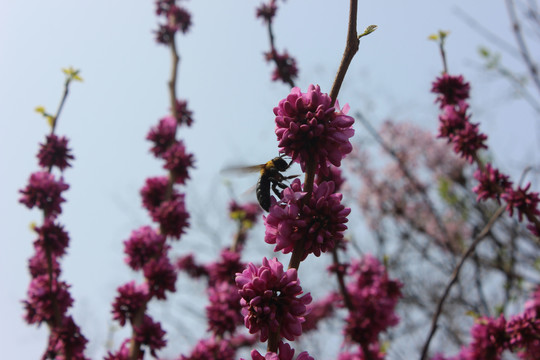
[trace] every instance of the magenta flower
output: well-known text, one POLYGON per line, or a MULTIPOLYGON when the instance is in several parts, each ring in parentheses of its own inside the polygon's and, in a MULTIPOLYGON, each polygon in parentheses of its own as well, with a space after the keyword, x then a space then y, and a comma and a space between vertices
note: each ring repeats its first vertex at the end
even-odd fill
POLYGON ((139 229, 133 231, 129 239, 123 242, 125 247, 124 252, 128 255, 125 261, 132 269, 137 270, 142 268, 150 259, 159 257, 168 251, 168 247, 165 243, 165 237, 159 234, 149 226, 144 226, 139 229))
POLYGON ((177 259, 175 265, 177 269, 183 271, 193 278, 198 278, 202 276, 208 276, 208 272, 205 266, 200 265, 196 263, 193 254, 188 254, 177 259))
POLYGON ((477 201, 490 199, 497 199, 500 205, 500 192, 505 192, 511 189, 512 182, 510 181, 508 176, 501 173, 489 163, 487 163, 483 171, 479 169, 475 171, 474 178, 480 183, 471 190, 478 194, 477 201))
POLYGON ((282 54, 279 54, 275 49, 271 51, 266 53, 265 57, 268 62, 274 62, 276 66, 272 74, 272 81, 280 80, 287 84, 292 84, 293 79, 297 78, 298 74, 298 70, 295 59, 289 55, 286 51, 282 54))
POLYGON ((151 213, 157 209, 161 205, 163 201, 165 201, 168 183, 168 178, 164 176, 162 177, 157 177, 147 178, 144 187, 140 191, 142 199, 143 206, 151 213))
POLYGON ((167 290, 173 292, 176 290, 175 285, 177 277, 177 273, 167 257, 162 255, 161 257, 152 259, 144 265, 143 271, 148 283, 149 292, 151 296, 155 296, 159 299, 166 299, 165 291, 167 290))
MULTIPOLYGON (((272 352, 267 352, 264 356, 260 354, 257 350, 252 350, 251 354, 252 360, 292 360, 295 352, 288 343, 280 342, 278 349, 279 349, 277 354, 272 352)), ((315 360, 305 351, 296 356, 296 360, 315 360)))
POLYGON ((152 213, 153 220, 159 223, 163 235, 170 236, 174 238, 179 239, 184 232, 186 227, 188 226, 189 213, 186 211, 183 194, 181 194, 168 201, 162 202, 159 207, 155 209, 152 213))
POLYGON ((477 151, 483 148, 488 148, 485 144, 487 136, 479 132, 478 128, 478 124, 474 124, 469 121, 470 116, 466 115, 468 105, 462 101, 457 109, 452 105, 448 105, 443 108, 443 113, 439 116, 440 124, 438 137, 446 137, 448 141, 453 143, 455 152, 459 154, 470 163, 472 163, 477 151))
POLYGON ((212 337, 213 338, 200 340, 196 345, 189 356, 182 355, 179 360, 210 360, 208 359, 217 360, 231 360, 235 359, 235 350, 230 346, 229 342, 225 340, 212 337))
POLYGON ((61 213, 61 203, 66 200, 61 196, 62 192, 68 189, 69 185, 63 182, 63 179, 56 181, 53 175, 47 172, 43 171, 31 174, 28 185, 19 192, 23 194, 19 201, 31 209, 35 206, 44 211, 46 217, 55 217, 61 213))
MULTIPOLYGON (((108 352, 107 356, 105 356, 104 360, 131 360, 129 354, 130 356, 130 347, 131 339, 129 338, 123 341, 118 351, 114 353, 108 352)), ((140 359, 142 359, 142 355, 141 353, 140 359)))
POLYGON ((55 305, 60 314, 64 314, 73 303, 71 296, 68 291, 69 285, 65 282, 53 280, 52 285, 47 274, 32 279, 28 289, 27 300, 23 301, 26 310, 25 319, 29 324, 46 322, 52 320, 54 316, 55 305), (53 298, 55 303, 53 305, 53 298))
POLYGON ((58 327, 53 327, 49 339, 47 354, 52 355, 52 354, 56 355, 49 358, 58 359, 67 359, 66 354, 70 354, 69 359, 78 360, 84 360, 89 359, 84 356, 84 352, 88 340, 84 337, 79 328, 74 321, 72 317, 64 317, 62 320, 62 324, 58 327))
MULTIPOLYGON (((49 266, 46 254, 44 249, 40 247, 35 247, 36 252, 29 260, 29 270, 33 279, 41 275, 48 275, 49 271, 49 266)), ((53 256, 51 260, 51 271, 56 279, 60 274, 60 266, 56 257, 53 256)))
POLYGON ((127 321, 132 321, 136 313, 147 303, 149 296, 148 286, 146 283, 137 286, 134 281, 132 281, 118 288, 118 294, 113 303, 113 318, 119 322, 121 326, 125 325, 127 321))
POLYGON ((189 29, 191 25, 191 15, 183 8, 176 5, 176 1, 166 0, 158 0, 156 3, 156 14, 164 16, 166 23, 165 25, 160 25, 156 38, 158 43, 168 44, 173 40, 175 32, 180 31, 186 33, 189 29))
POLYGON ((319 185, 314 184, 312 194, 309 200, 304 205, 304 193, 299 179, 295 179, 289 188, 284 189, 282 202, 271 207, 268 216, 264 217, 266 229, 265 234, 265 242, 276 245, 273 251, 282 251, 287 254, 292 251, 297 241, 304 240, 304 252, 302 260, 312 253, 316 256, 320 256, 321 252, 332 250, 343 238, 343 232, 348 228, 344 224, 348 221, 347 217, 350 212, 350 208, 345 208, 341 203, 342 195, 334 192, 334 182, 324 182, 319 185))
POLYGON ((506 327, 506 320, 502 314, 498 319, 494 320, 489 318, 483 317, 477 319, 471 330, 472 341, 468 348, 469 353, 472 355, 471 359, 490 359, 497 360, 501 358, 501 355, 507 346, 506 327))
POLYGON ((238 326, 243 323, 243 318, 241 314, 240 296, 238 292, 238 288, 234 284, 222 282, 208 288, 208 295, 210 303, 206 308, 206 313, 208 321, 208 330, 217 336, 222 336, 226 333, 233 334, 238 326))
POLYGON ((306 314, 307 306, 312 300, 309 293, 297 298, 303 292, 298 279, 296 269, 290 269, 284 272, 283 266, 276 258, 269 260, 263 258, 263 264, 259 268, 250 262, 247 267, 242 273, 237 273, 236 282, 241 297, 242 313, 244 317, 244 322, 250 333, 254 334, 260 331, 260 341, 266 341, 270 332, 275 332, 279 330, 281 336, 292 341, 296 337, 301 335, 302 330, 301 325, 306 314))
POLYGON ((333 182, 335 187, 335 192, 338 192, 341 188, 345 180, 343 176, 340 167, 331 166, 330 165, 328 174, 322 175, 324 174, 318 174, 316 178, 316 184, 319 185, 323 182, 333 182))
POLYGON ((145 138, 153 143, 153 147, 151 148, 151 152, 157 157, 162 156, 174 142, 176 134, 177 122, 171 115, 161 118, 157 126, 151 128, 149 132, 145 138))
POLYGON ((176 103, 176 118, 179 126, 186 125, 189 127, 193 122, 193 112, 187 108, 187 101, 183 100, 178 100, 177 98, 176 103))
POLYGON ((268 4, 262 3, 256 10, 256 17, 261 18, 262 18, 264 22, 269 23, 271 22, 273 18, 276 14, 277 8, 276 1, 274 0, 270 0, 268 4))
POLYGON ((66 249, 69 243, 69 237, 67 233, 61 225, 57 224, 52 220, 50 218, 46 218, 43 225, 40 227, 35 227, 34 229, 38 235, 38 239, 34 242, 35 248, 40 248, 47 251, 55 257, 60 257, 65 254, 66 249))
POLYGON ((433 83, 431 91, 434 93, 439 94, 435 102, 440 102, 440 107, 442 108, 447 105, 455 105, 464 100, 469 98, 470 85, 464 79, 462 75, 456 76, 452 76, 445 73, 433 83))
POLYGON ((45 144, 40 144, 40 149, 38 154, 39 164, 44 168, 49 169, 56 165, 62 172, 65 168, 70 166, 69 161, 74 159, 74 156, 69 152, 71 151, 68 147, 68 139, 65 137, 58 137, 55 133, 47 136, 45 144))
POLYGON ((217 262, 215 262, 205 266, 207 272, 209 277, 209 283, 214 284, 222 282, 234 283, 234 280, 237 273, 242 272, 245 268, 245 264, 241 262, 239 253, 225 249, 222 250, 220 255, 221 259, 217 262))
POLYGON ((540 215, 540 211, 538 208, 540 201, 539 193, 535 192, 528 192, 531 185, 529 182, 525 187, 519 187, 515 190, 509 187, 506 192, 502 194, 502 198, 507 202, 507 210, 512 217, 515 210, 517 210, 518 218, 521 223, 524 215, 529 219, 534 217, 540 215))
POLYGON ((187 179, 189 179, 188 168, 192 168, 194 162, 193 155, 186 152, 185 146, 182 141, 178 141, 173 143, 163 155, 165 162, 164 168, 169 170, 174 177, 175 183, 180 184, 184 184, 187 179))
POLYGON ((352 306, 346 319, 345 333, 348 340, 356 343, 365 345, 377 342, 379 334, 384 331, 389 327, 394 326, 400 321, 394 311, 401 294, 400 289, 402 285, 398 280, 393 280, 389 279, 385 267, 375 258, 370 255, 366 255, 361 261, 352 262, 348 272, 351 278, 346 287, 352 306))
POLYGON ((300 163, 302 169, 305 173, 307 163, 310 159, 316 163, 317 171, 327 175, 329 164, 340 166, 342 158, 353 150, 349 140, 354 134, 352 127, 354 119, 346 114, 348 110, 348 105, 341 111, 338 105, 332 105, 332 99, 326 94, 321 92, 319 86, 310 85, 306 94, 301 92, 296 86, 287 97, 279 102, 278 106, 274 108, 276 126, 275 130, 279 144, 280 152, 289 156, 295 161, 300 163))
POLYGON ((166 344, 165 338, 164 340, 165 332, 161 327, 160 322, 154 322, 151 316, 145 315, 142 324, 139 326, 134 328, 134 332, 136 333, 135 338, 138 341, 149 348, 150 352, 153 357, 157 357, 156 350, 163 348, 166 344))

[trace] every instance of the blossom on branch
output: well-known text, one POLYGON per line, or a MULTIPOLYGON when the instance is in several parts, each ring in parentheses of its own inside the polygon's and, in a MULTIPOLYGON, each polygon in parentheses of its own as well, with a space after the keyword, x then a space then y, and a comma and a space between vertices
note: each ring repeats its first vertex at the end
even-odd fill
POLYGON ((260 331, 260 341, 267 341, 270 333, 279 331, 280 335, 291 341, 296 337, 300 336, 302 332, 301 324, 306 314, 307 306, 312 301, 310 293, 298 297, 303 292, 298 279, 296 269, 283 270, 283 265, 275 258, 270 260, 263 258, 262 266, 258 267, 252 263, 248 264, 247 268, 236 276, 236 282, 241 297, 242 313, 244 317, 244 322, 250 333, 254 334, 260 331))
POLYGON ((314 184, 312 194, 308 201, 304 200, 305 193, 299 179, 295 179, 289 188, 284 189, 281 202, 273 204, 268 215, 264 219, 266 228, 265 235, 265 241, 270 244, 276 244, 274 251, 282 251, 286 253, 292 252, 297 241, 304 241, 304 252, 302 256, 302 260, 312 253, 317 256, 327 251, 331 251, 344 237, 343 233, 348 227, 344 224, 348 221, 347 217, 351 210, 341 204, 342 195, 334 192, 334 182, 323 182, 318 185, 314 184))
POLYGON ((280 152, 291 157, 293 161, 300 163, 302 171, 306 171, 307 162, 313 161, 316 165, 317 172, 328 175, 329 165, 340 166, 343 158, 352 151, 352 146, 349 140, 354 134, 352 127, 354 119, 346 114, 350 108, 346 105, 341 111, 338 104, 334 105, 331 98, 326 94, 321 92, 319 86, 310 85, 306 93, 302 93, 296 86, 287 97, 279 102, 278 106, 274 108, 276 126, 275 131, 279 144, 280 152))

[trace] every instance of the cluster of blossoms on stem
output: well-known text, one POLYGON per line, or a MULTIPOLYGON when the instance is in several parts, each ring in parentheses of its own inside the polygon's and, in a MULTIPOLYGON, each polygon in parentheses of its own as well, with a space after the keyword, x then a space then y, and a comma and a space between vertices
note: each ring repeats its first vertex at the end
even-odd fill
POLYGON ((178 5, 179 1, 177 0, 156 0, 156 14, 164 19, 164 24, 160 24, 158 29, 156 32, 156 42, 167 45, 173 41, 175 33, 179 31, 185 33, 191 28, 191 14, 184 8, 178 5))
MULTIPOLYGON (((168 172, 167 176, 149 177, 140 191, 143 206, 157 226, 143 226, 133 231, 128 239, 124 242, 125 262, 135 271, 141 271, 144 277, 144 283, 138 284, 133 281, 118 287, 118 294, 113 302, 112 308, 113 317, 123 326, 129 324, 133 330, 131 339, 127 339, 116 352, 108 354, 108 360, 121 360, 131 358, 142 359, 146 350, 154 357, 158 357, 156 352, 166 346, 165 332, 159 323, 147 314, 147 304, 153 299, 166 300, 168 292, 176 292, 177 268, 170 259, 169 252, 171 246, 166 239, 179 240, 189 225, 189 216, 185 204, 185 195, 179 191, 178 186, 184 185, 189 178, 189 172, 194 163, 193 155, 187 152, 184 143, 177 138, 177 129, 181 126, 190 126, 192 122, 192 113, 187 106, 187 102, 175 99, 171 106, 171 114, 160 119, 157 125, 151 128, 146 137, 152 144, 150 151, 156 158, 164 162, 163 168, 168 172)), ((190 14, 178 5, 176 0, 157 0, 156 5, 156 13, 166 19, 166 25, 160 25, 157 38, 159 43, 169 44, 175 55, 174 34, 178 31, 186 32, 191 24, 190 14)), ((172 77, 177 77, 175 72, 172 77)))
POLYGON ((306 314, 307 306, 312 300, 309 293, 299 297, 303 292, 298 279, 296 269, 290 269, 284 272, 283 265, 275 258, 269 260, 263 257, 262 266, 257 266, 250 262, 244 271, 236 275, 236 282, 241 297, 242 313, 244 317, 244 323, 251 334, 260 333, 260 341, 267 341, 270 333, 279 331, 279 335, 291 341, 302 334, 301 325, 306 314))
POLYGON ((237 347, 251 346, 258 340, 253 336, 244 336, 237 331, 242 324, 244 319, 241 312, 240 294, 235 282, 235 275, 244 270, 246 265, 241 261, 241 252, 243 248, 243 243, 247 236, 247 231, 251 229, 260 211, 258 204, 250 203, 242 205, 232 201, 229 207, 230 217, 238 223, 238 230, 231 247, 222 250, 219 257, 216 261, 202 265, 196 263, 193 254, 186 255, 178 259, 176 263, 178 269, 195 278, 205 277, 208 285, 207 292, 209 303, 206 307, 206 314, 208 325, 207 329, 211 334, 210 338, 199 341, 188 356, 182 356, 181 360, 194 360, 210 358, 224 360, 231 360, 235 358, 237 347))
POLYGON ((317 256, 324 252, 330 251, 343 240, 344 232, 347 228, 346 224, 350 209, 341 204, 342 195, 335 192, 334 182, 322 182, 318 185, 314 183, 312 194, 306 202, 305 193, 299 179, 295 179, 290 186, 283 191, 281 201, 270 208, 269 214, 264 219, 266 228, 265 233, 265 242, 276 245, 274 251, 292 252, 299 241, 303 241, 304 245, 303 260, 310 254, 317 256))
POLYGON ((432 360, 465 360, 488 359, 501 360, 504 352, 508 350, 516 354, 520 359, 527 360, 532 360, 537 359, 540 352, 540 286, 532 295, 531 299, 525 303, 524 311, 522 313, 512 316, 507 320, 502 314, 497 318, 481 317, 477 318, 470 332, 471 338, 470 344, 462 348, 459 354, 454 357, 445 357, 438 353, 432 360))
POLYGON ((25 188, 19 191, 22 195, 19 201, 30 209, 37 208, 42 211, 44 219, 42 225, 33 227, 37 237, 33 244, 35 252, 29 261, 29 269, 32 278, 27 292, 27 297, 23 302, 25 310, 24 318, 30 324, 47 324, 50 330, 47 348, 43 356, 44 359, 86 359, 84 352, 87 342, 80 329, 71 316, 67 313, 69 308, 73 305, 73 299, 70 294, 68 284, 60 280, 61 270, 59 260, 66 252, 69 242, 69 235, 58 221, 58 217, 62 211, 62 204, 65 200, 62 195, 70 186, 64 182, 62 177, 58 178, 52 173, 55 168, 61 172, 72 165, 70 163, 74 158, 68 146, 68 138, 60 137, 51 132, 40 147, 37 157, 41 170, 31 175, 25 188))
POLYGON ((390 327, 397 325, 399 318, 394 311, 401 294, 402 285, 398 280, 390 279, 384 266, 374 257, 366 254, 360 261, 353 261, 348 268, 348 274, 350 278, 346 286, 346 290, 350 307, 344 331, 346 339, 349 343, 361 345, 363 349, 372 344, 377 344, 379 335, 384 332, 390 327))
POLYGON ((296 60, 285 51, 283 53, 279 53, 275 47, 274 42, 274 37, 272 27, 273 21, 277 11, 277 0, 269 0, 269 3, 262 3, 256 10, 256 17, 261 18, 268 27, 271 49, 265 53, 265 58, 267 62, 272 62, 275 64, 275 68, 272 74, 272 81, 280 80, 285 83, 294 86, 294 81, 298 76, 298 69, 296 64, 296 60))
POLYGON ((257 350, 252 350, 251 355, 252 360, 294 360, 292 359, 299 360, 315 360, 306 352, 301 352, 295 359, 294 356, 295 350, 291 348, 289 344, 282 342, 278 346, 278 353, 268 352, 264 355, 260 354, 257 350))
POLYGON ((340 110, 338 103, 334 104, 328 94, 322 93, 319 86, 310 85, 306 93, 302 93, 300 89, 295 87, 287 97, 279 102, 278 106, 274 108, 276 126, 275 131, 280 152, 290 157, 301 165, 302 171, 306 171, 308 163, 314 163, 316 172, 326 176, 329 172, 329 165, 340 166, 343 158, 352 151, 352 146, 349 140, 354 134, 352 127, 354 119, 346 114, 350 107, 346 106, 340 110))
POLYGON ((477 151, 487 147, 485 143, 487 136, 479 132, 478 125, 470 122, 470 115, 467 115, 470 85, 460 76, 452 76, 445 73, 433 83, 432 92, 437 94, 436 102, 440 104, 441 114, 439 118, 440 122, 439 137, 447 138, 449 142, 454 143, 454 151, 470 162, 478 162, 479 168, 474 176, 479 181, 479 185, 474 188, 479 200, 495 199, 499 202, 502 198, 506 203, 506 208, 511 217, 516 211, 520 222, 525 216, 530 223, 527 228, 536 236, 540 236, 540 212, 539 208, 540 198, 538 193, 529 191, 530 183, 523 187, 514 188, 508 177, 500 172, 490 164, 485 165, 480 163, 477 151))

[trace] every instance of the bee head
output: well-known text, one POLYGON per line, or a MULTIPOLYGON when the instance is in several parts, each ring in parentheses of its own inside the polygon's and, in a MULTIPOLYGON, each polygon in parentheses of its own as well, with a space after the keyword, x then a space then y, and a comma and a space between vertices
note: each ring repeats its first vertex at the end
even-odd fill
POLYGON ((275 167, 278 171, 284 171, 288 169, 289 165, 289 163, 280 156, 273 159, 272 161, 275 167))

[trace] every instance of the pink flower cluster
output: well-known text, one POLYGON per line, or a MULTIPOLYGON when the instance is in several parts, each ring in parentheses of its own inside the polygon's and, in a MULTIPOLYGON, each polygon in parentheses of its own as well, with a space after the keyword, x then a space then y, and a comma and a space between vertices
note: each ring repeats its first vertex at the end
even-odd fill
POLYGON ((277 50, 274 43, 274 37, 272 27, 273 21, 277 11, 277 0, 269 0, 268 3, 261 4, 256 10, 256 17, 261 18, 268 26, 268 33, 270 41, 270 50, 264 54, 267 62, 272 62, 276 65, 272 75, 272 81, 280 80, 285 83, 294 86, 294 79, 296 79, 298 75, 298 69, 296 65, 296 60, 287 53, 287 51, 280 53, 277 50))
MULTIPOLYGON (((295 350, 291 348, 289 344, 282 342, 278 346, 278 353, 271 352, 267 352, 264 356, 257 351, 258 350, 253 350, 251 353, 252 360, 293 360, 295 350)), ((304 351, 299 354, 294 360, 315 360, 308 353, 304 351)))
POLYGON ((503 352, 508 350, 518 355, 520 359, 527 360, 537 360, 540 353, 540 288, 539 286, 533 294, 531 299, 526 303, 523 313, 515 315, 508 320, 502 315, 494 319, 487 317, 479 317, 471 329, 471 340, 469 345, 462 348, 459 354, 454 357, 447 358, 439 354, 432 358, 432 360, 465 360, 488 359, 498 360, 502 359, 503 352))
POLYGON ((66 252, 69 242, 69 235, 58 221, 58 217, 62 211, 61 205, 66 200, 61 196, 69 187, 61 177, 57 179, 52 170, 57 169, 62 172, 66 168, 71 166, 70 161, 74 159, 68 146, 68 141, 66 137, 59 137, 52 132, 46 138, 45 143, 41 144, 39 152, 37 156, 41 170, 32 174, 25 188, 19 191, 22 195, 19 201, 30 209, 37 208, 43 212, 44 220, 42 225, 33 227, 37 237, 34 243, 35 253, 29 261, 31 280, 27 293, 27 297, 23 302, 25 310, 24 318, 30 324, 39 324, 46 323, 50 330, 47 348, 42 358, 59 358, 86 359, 84 352, 87 341, 71 316, 67 313, 69 308, 73 305, 73 299, 69 292, 69 285, 65 282, 60 280, 61 270, 59 260, 66 252))
POLYGON ((299 179, 295 179, 289 188, 284 189, 280 203, 274 203, 268 215, 264 219, 266 228, 265 235, 265 241, 270 244, 276 244, 274 251, 292 252, 297 242, 301 240, 304 242, 304 250, 302 260, 312 253, 316 256, 331 250, 342 241, 344 232, 347 228, 346 224, 350 209, 341 204, 342 195, 334 192, 334 182, 323 182, 318 185, 314 184, 312 193, 309 199, 305 201, 305 194, 299 179))
POLYGON ((349 279, 346 289, 351 305, 346 321, 345 334, 349 342, 358 344, 364 347, 378 342, 379 335, 390 327, 397 325, 399 319, 395 312, 396 305, 401 295, 402 284, 397 280, 390 279, 385 268, 377 259, 370 255, 366 255, 359 261, 352 262, 348 270, 349 279))
MULTIPOLYGON (((467 113, 469 92, 470 86, 464 80, 462 76, 453 76, 444 73, 440 78, 437 78, 432 87, 432 92, 438 94, 436 101, 440 103, 441 114, 439 118, 440 122, 439 137, 447 138, 449 142, 453 142, 455 151, 470 162, 479 162, 477 152, 482 148, 486 148, 485 142, 488 136, 479 132, 478 124, 474 124, 469 121, 470 117, 467 113)), ((529 191, 530 183, 523 187, 514 188, 506 175, 502 174, 490 164, 484 165, 479 163, 479 169, 475 174, 475 178, 479 181, 479 185, 474 188, 479 200, 494 199, 498 201, 502 198, 506 203, 506 208, 511 217, 516 210, 520 222, 525 216, 530 223, 527 228, 536 236, 540 236, 540 211, 539 207, 540 198, 538 193, 529 191)))
MULTIPOLYGON (((185 196, 176 186, 185 184, 189 177, 189 171, 194 165, 193 155, 187 152, 183 142, 177 139, 177 128, 182 125, 189 126, 192 122, 192 113, 188 110, 186 102, 176 99, 171 110, 173 114, 161 118, 156 126, 152 127, 146 137, 152 144, 151 151, 155 157, 162 160, 169 175, 148 178, 140 191, 143 206, 158 226, 145 226, 133 231, 130 237, 124 243, 126 257, 125 261, 134 271, 141 271, 144 277, 144 283, 137 285, 134 281, 118 287, 118 294, 113 303, 112 316, 123 326, 129 324, 133 329, 132 339, 125 342, 119 350, 109 354, 109 359, 127 359, 128 354, 131 358, 141 358, 145 351, 143 347, 149 351, 152 356, 156 357, 157 351, 166 345, 165 332, 158 323, 146 313, 148 302, 153 299, 166 300, 168 292, 176 292, 177 268, 171 261, 169 254, 170 246, 167 242, 167 238, 179 240, 189 225, 189 215, 185 206, 185 196)), ((177 6, 175 0, 157 0, 157 14, 167 17, 167 24, 161 26, 158 38, 163 44, 174 40, 174 33, 179 30, 185 32, 190 25, 189 15, 185 10, 177 6)))
POLYGON ((287 97, 279 102, 278 106, 274 108, 276 126, 275 131, 280 152, 291 157, 293 161, 300 163, 302 171, 306 171, 308 162, 313 162, 316 166, 316 172, 325 175, 329 173, 329 165, 340 166, 343 158, 352 151, 352 146, 349 140, 354 134, 352 127, 354 119, 346 114, 348 110, 348 105, 341 111, 338 105, 334 106, 331 98, 326 94, 321 92, 319 86, 310 85, 306 93, 302 93, 296 86, 287 97))
POLYGON ((303 292, 298 279, 296 269, 283 270, 283 265, 275 258, 270 260, 263 258, 262 265, 258 267, 252 263, 248 264, 247 268, 236 276, 236 281, 241 299, 242 310, 245 325, 251 334, 260 333, 260 341, 267 341, 270 333, 279 331, 280 335, 291 341, 302 334, 302 323, 307 310, 307 305, 312 301, 310 293, 298 297, 303 292))
POLYGON ((180 31, 185 34, 191 26, 191 15, 186 9, 178 5, 176 0, 156 0, 156 14, 163 17, 165 19, 165 23, 159 25, 159 28, 156 32, 156 42, 163 44, 169 44, 174 40, 174 36, 176 32, 180 31))

